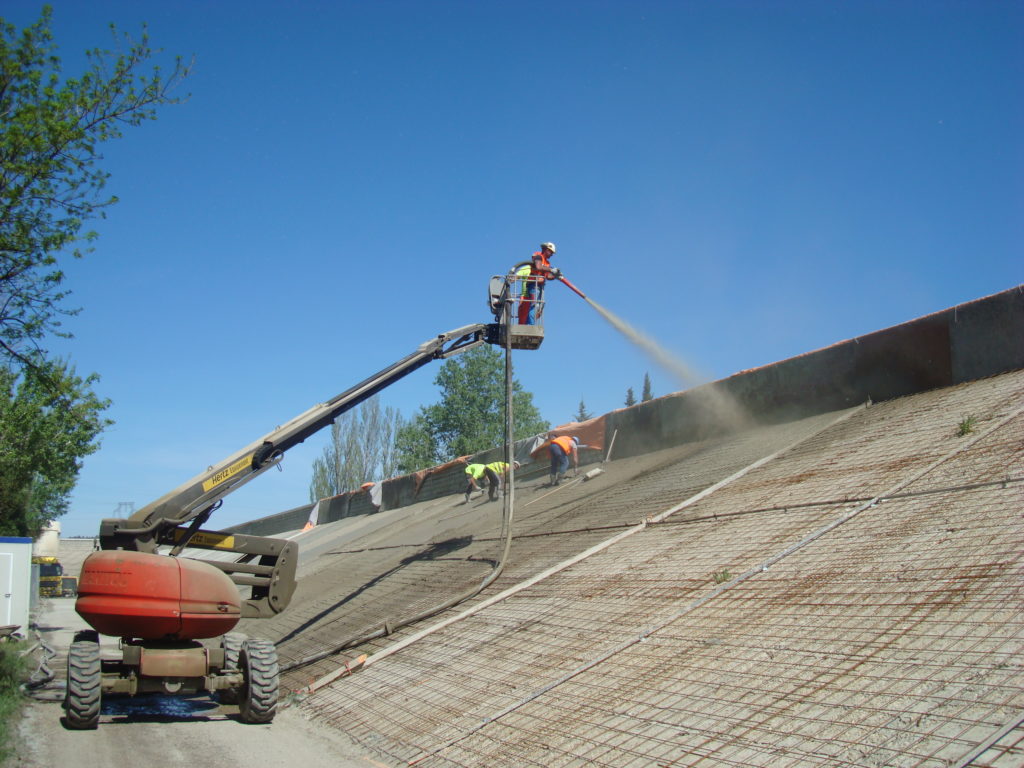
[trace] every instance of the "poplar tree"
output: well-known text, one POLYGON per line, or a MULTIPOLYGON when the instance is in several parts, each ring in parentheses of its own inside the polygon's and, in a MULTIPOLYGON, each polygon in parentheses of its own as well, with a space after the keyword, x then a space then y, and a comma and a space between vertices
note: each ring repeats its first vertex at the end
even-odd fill
POLYGON ((401 414, 393 407, 381 408, 379 396, 374 396, 353 409, 341 415, 331 426, 330 441, 319 458, 314 460, 309 494, 311 502, 357 489, 364 483, 388 479, 396 474, 397 466, 396 435, 402 424, 401 414))

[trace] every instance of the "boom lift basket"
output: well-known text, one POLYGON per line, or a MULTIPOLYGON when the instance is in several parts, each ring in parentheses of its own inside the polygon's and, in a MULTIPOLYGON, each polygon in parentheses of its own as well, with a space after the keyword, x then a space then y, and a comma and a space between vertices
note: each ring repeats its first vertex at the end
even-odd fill
POLYGON ((489 305, 498 322, 499 336, 497 343, 501 346, 506 346, 506 333, 510 337, 512 349, 536 350, 544 340, 543 316, 545 304, 544 295, 547 279, 529 274, 529 262, 516 265, 507 275, 492 276, 489 285, 489 305))

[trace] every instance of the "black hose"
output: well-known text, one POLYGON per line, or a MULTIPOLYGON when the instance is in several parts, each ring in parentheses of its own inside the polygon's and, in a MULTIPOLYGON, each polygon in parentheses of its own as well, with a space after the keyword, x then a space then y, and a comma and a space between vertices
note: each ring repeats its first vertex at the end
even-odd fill
POLYGON ((282 664, 279 669, 284 672, 303 667, 334 655, 342 651, 391 634, 397 630, 438 614, 478 595, 495 581, 502 572, 511 548, 514 501, 514 453, 513 449, 514 421, 512 408, 513 400, 511 344, 511 299, 506 299, 504 313, 505 335, 505 385, 506 395, 505 412, 506 416, 504 457, 508 467, 507 492, 504 496, 501 536, 505 541, 501 556, 488 576, 478 585, 438 605, 411 616, 395 621, 385 620, 381 626, 367 633, 350 637, 314 654, 282 664))

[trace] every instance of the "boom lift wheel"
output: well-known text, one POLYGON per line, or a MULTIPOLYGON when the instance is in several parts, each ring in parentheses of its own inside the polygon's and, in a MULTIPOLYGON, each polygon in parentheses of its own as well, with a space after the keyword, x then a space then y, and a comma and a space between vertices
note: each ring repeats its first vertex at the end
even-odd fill
MULTIPOLYGON (((227 633, 221 639, 221 643, 224 653, 224 662, 223 671, 229 672, 238 670, 242 647, 247 640, 247 635, 240 633, 227 633)), ((218 702, 226 704, 237 704, 239 700, 239 690, 234 688, 218 690, 218 702)))
POLYGON ((69 728, 77 730, 97 729, 101 703, 101 660, 98 633, 92 630, 77 632, 69 649, 67 671, 67 686, 64 704, 66 722, 69 728))
POLYGON ((269 640, 249 639, 243 645, 238 663, 246 680, 243 687, 238 693, 240 718, 242 722, 252 724, 270 723, 276 714, 279 686, 279 669, 276 648, 269 640))

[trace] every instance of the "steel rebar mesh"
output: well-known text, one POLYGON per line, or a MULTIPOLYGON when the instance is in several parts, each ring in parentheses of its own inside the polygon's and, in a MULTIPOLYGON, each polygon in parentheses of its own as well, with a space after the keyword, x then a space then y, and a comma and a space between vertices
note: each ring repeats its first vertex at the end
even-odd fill
MULTIPOLYGON (((673 738, 654 741, 671 748, 685 765, 944 765, 1024 708, 1024 680, 1019 663, 1024 637, 1019 609, 1023 595, 1012 568, 1019 562, 1020 539, 995 553, 989 534, 1015 518, 1006 512, 1006 491, 990 490, 974 509, 990 522, 959 542, 941 541, 913 562, 901 562, 904 537, 891 537, 879 510, 836 531, 828 545, 797 554, 728 592, 597 667, 577 676, 500 720, 501 728, 486 728, 443 754, 454 764, 475 765, 489 751, 486 764, 501 764, 512 746, 523 743, 509 764, 572 764, 578 757, 597 765, 625 765, 631 752, 644 752, 654 730, 669 728, 673 738), (575 722, 572 730, 555 727, 559 738, 549 731, 568 717, 575 722), (948 561, 954 552, 961 564, 951 571, 948 561), (605 744, 609 734, 619 734, 620 743, 605 744), (546 745, 531 754, 534 741, 546 745)), ((886 516, 922 516, 909 500, 884 510, 886 516)), ((656 745, 646 759, 661 758, 656 745)))
MULTIPOLYGON (((483 511, 452 513, 440 519, 447 533, 422 542, 388 534, 320 557, 301 581, 289 610, 269 621, 249 622, 243 630, 275 640, 285 666, 318 653, 344 638, 369 632, 386 620, 436 604, 440 598, 480 581, 499 553, 499 522, 495 507, 485 507, 483 511)), ((607 527, 635 525, 645 512, 658 512, 682 493, 687 495, 726 476, 771 448, 778 448, 820 429, 835 417, 827 415, 756 430, 751 433, 661 452, 653 461, 645 459, 631 472, 642 475, 644 495, 627 505, 610 501, 599 485, 576 485, 555 495, 536 484, 528 485, 524 496, 543 502, 522 504, 517 516, 514 556, 490 592, 500 591, 608 537, 607 527), (687 486, 679 491, 678 456, 690 457, 687 486)), ((296 689, 335 669, 340 661, 335 656, 287 672, 282 679, 286 688, 296 689)), ((410 634, 414 628, 366 641, 349 653, 373 653, 410 634)))
POLYGON ((739 575, 828 522, 852 505, 838 500, 877 495, 955 447, 955 416, 970 407, 991 421, 1022 400, 1021 376, 1013 375, 873 407, 684 511, 678 520, 649 530, 443 632, 438 641, 411 647, 379 667, 345 680, 306 703, 319 717, 345 723, 349 734, 398 761, 425 756, 424 765, 939 765, 959 757, 1024 711, 1020 657, 1024 639, 1020 612, 1021 486, 1014 481, 964 489, 962 479, 1022 474, 1020 418, 903 489, 900 498, 881 502, 762 572, 695 606, 714 586, 715 576, 739 575), (659 628, 639 641, 651 624, 659 628))

